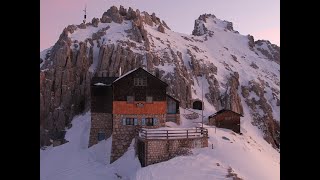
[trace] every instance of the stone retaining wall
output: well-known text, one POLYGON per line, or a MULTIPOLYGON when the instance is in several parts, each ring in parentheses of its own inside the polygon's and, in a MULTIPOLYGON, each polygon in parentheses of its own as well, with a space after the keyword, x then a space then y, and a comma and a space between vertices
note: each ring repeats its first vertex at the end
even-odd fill
POLYGON ((151 115, 152 114, 144 115, 124 115, 114 114, 113 119, 113 125, 112 144, 112 148, 110 162, 111 163, 115 161, 123 155, 127 150, 136 134, 137 134, 137 130, 141 128, 148 128, 152 129, 162 127, 166 126, 165 125, 165 114, 151 115), (142 118, 146 118, 148 117, 157 118, 159 123, 155 126, 141 126, 142 122, 142 118), (138 125, 123 125, 122 123, 122 119, 125 118, 137 118, 138 120, 138 125))
POLYGON ((177 156, 184 155, 189 152, 187 151, 193 148, 199 148, 208 147, 208 138, 206 137, 200 137, 202 138, 186 139, 170 139, 166 140, 166 139, 144 140, 140 138, 137 138, 136 141, 141 141, 144 143, 136 143, 144 146, 144 148, 137 148, 140 149, 145 149, 145 152, 138 152, 139 156, 138 156, 140 161, 143 166, 148 166, 148 165, 157 163, 169 160, 177 156))

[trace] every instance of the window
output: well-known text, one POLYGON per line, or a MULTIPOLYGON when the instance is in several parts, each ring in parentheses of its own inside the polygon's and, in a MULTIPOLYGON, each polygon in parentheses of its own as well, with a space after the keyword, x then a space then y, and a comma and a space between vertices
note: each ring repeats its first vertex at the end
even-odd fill
POLYGON ((126 118, 126 125, 134 125, 134 119, 132 118, 126 118))
POLYGON ((145 118, 146 126, 153 126, 153 118, 145 118))
POLYGON ((147 86, 147 79, 145 78, 134 78, 134 86, 147 86))
POLYGON ((134 103, 134 96, 127 96, 127 103, 134 103))
POLYGON ((98 135, 98 141, 106 140, 105 139, 105 133, 103 132, 99 132, 98 135))
POLYGON ((158 124, 157 122, 157 118, 142 118, 142 125, 145 126, 154 126, 158 124))
POLYGON ((125 125, 138 125, 138 122, 136 118, 124 118, 122 124, 125 125))
POLYGON ((148 103, 152 103, 153 101, 153 97, 151 96, 147 96, 146 99, 147 104, 148 103))

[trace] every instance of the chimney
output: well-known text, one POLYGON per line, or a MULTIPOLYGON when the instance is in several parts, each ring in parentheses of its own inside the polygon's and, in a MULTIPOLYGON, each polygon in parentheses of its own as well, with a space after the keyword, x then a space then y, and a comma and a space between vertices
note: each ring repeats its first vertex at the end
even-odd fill
POLYGON ((120 78, 122 74, 121 70, 121 66, 119 69, 119 76, 120 78))

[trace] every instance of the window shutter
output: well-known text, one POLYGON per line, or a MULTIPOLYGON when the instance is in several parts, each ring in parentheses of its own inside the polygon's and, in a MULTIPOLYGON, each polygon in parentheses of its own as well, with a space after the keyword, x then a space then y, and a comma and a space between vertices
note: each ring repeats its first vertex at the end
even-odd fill
POLYGON ((142 118, 142 126, 145 126, 145 118, 142 118))
POLYGON ((122 124, 125 125, 126 125, 126 119, 124 117, 122 120, 122 124))
POLYGON ((158 121, 158 119, 157 118, 153 118, 153 125, 157 125, 158 121))
POLYGON ((137 118, 134 118, 134 125, 138 125, 138 123, 137 118))

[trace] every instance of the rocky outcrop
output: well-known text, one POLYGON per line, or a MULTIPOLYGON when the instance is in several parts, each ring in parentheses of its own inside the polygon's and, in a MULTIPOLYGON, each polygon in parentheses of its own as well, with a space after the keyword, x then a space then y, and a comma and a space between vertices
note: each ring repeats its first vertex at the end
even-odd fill
POLYGON ((166 25, 165 21, 162 20, 162 22, 163 26, 170 30, 171 30, 167 24, 166 25))
POLYGON ((102 24, 103 23, 111 23, 112 21, 111 17, 108 16, 106 12, 102 15, 102 16, 100 20, 102 24))
POLYGON ((263 131, 265 140, 273 145, 273 147, 278 148, 279 148, 280 144, 280 123, 273 118, 273 111, 271 106, 266 98, 264 94, 265 88, 261 83, 254 81, 250 81, 248 86, 243 86, 241 87, 242 95, 245 99, 246 104, 247 104, 250 109, 250 112, 253 118, 253 120, 252 124, 256 126, 263 131), (253 93, 259 97, 259 99, 253 98, 255 97, 250 98, 250 93, 253 93))
POLYGON ((258 51, 260 52, 270 60, 276 62, 278 64, 280 64, 280 47, 274 44, 271 44, 270 41, 263 40, 259 40, 254 42, 257 50, 258 51))
POLYGON ((121 5, 120 4, 119 13, 121 16, 126 16, 127 14, 127 9, 126 9, 121 5))
POLYGON ((140 16, 140 12, 138 12, 134 11, 130 6, 126 15, 126 18, 127 20, 132 19, 136 19, 138 13, 140 16))
POLYGON ((165 30, 163 26, 162 25, 161 23, 158 27, 158 31, 162 33, 165 33, 165 30))
POLYGON ((106 26, 108 27, 102 28, 95 33, 92 34, 92 39, 91 37, 92 41, 101 39, 102 36, 106 35, 106 31, 110 28, 110 26, 106 26))
POLYGON ((248 41, 248 45, 251 51, 252 50, 253 50, 254 45, 255 45, 254 41, 254 37, 251 35, 247 35, 248 41))
POLYGON ((201 36, 208 33, 209 31, 210 33, 210 37, 212 37, 214 33, 213 31, 208 30, 204 24, 205 23, 206 23, 208 18, 214 18, 212 19, 216 18, 216 16, 212 14, 202 14, 204 15, 200 15, 197 20, 195 20, 194 30, 192 31, 192 35, 197 36, 201 36))
POLYGON ((120 14, 118 8, 116 6, 112 6, 111 8, 107 10, 108 11, 104 13, 101 20, 103 22, 107 22, 109 21, 107 17, 110 17, 113 22, 121 24, 123 22, 123 18, 120 14))
POLYGON ((224 21, 225 24, 226 22, 226 29, 230 31, 234 31, 233 27, 233 23, 228 21, 224 21))
POLYGON ((223 108, 226 109, 231 110, 240 114, 243 114, 243 108, 241 103, 241 99, 238 93, 238 89, 240 84, 239 81, 239 74, 236 72, 232 73, 234 74, 230 74, 230 76, 228 79, 227 85, 227 89, 225 93, 222 97, 221 99, 222 99, 221 103, 223 108))
POLYGON ((207 33, 208 31, 208 30, 202 22, 198 20, 195 21, 194 30, 192 31, 192 35, 197 36, 201 36, 207 33))
POLYGON ((152 26, 153 26, 153 22, 152 18, 147 12, 143 12, 144 16, 144 21, 147 25, 152 26))
POLYGON ((86 24, 82 23, 76 27, 78 27, 78 28, 82 29, 86 29, 86 24))
POLYGON ((52 63, 42 66, 40 74, 40 128, 42 128, 40 142, 44 145, 48 145, 48 139, 57 139, 59 134, 61 133, 70 122, 74 115, 82 112, 89 107, 90 97, 90 79, 91 75, 88 71, 90 64, 88 63, 93 61, 87 56, 89 49, 86 48, 85 43, 81 42, 78 50, 71 50, 70 47, 71 41, 67 36, 68 31, 66 28, 61 35, 57 43, 52 47, 50 59, 52 63))
POLYGON ((100 22, 99 18, 93 18, 92 20, 92 24, 94 27, 98 27, 99 22, 100 22))

